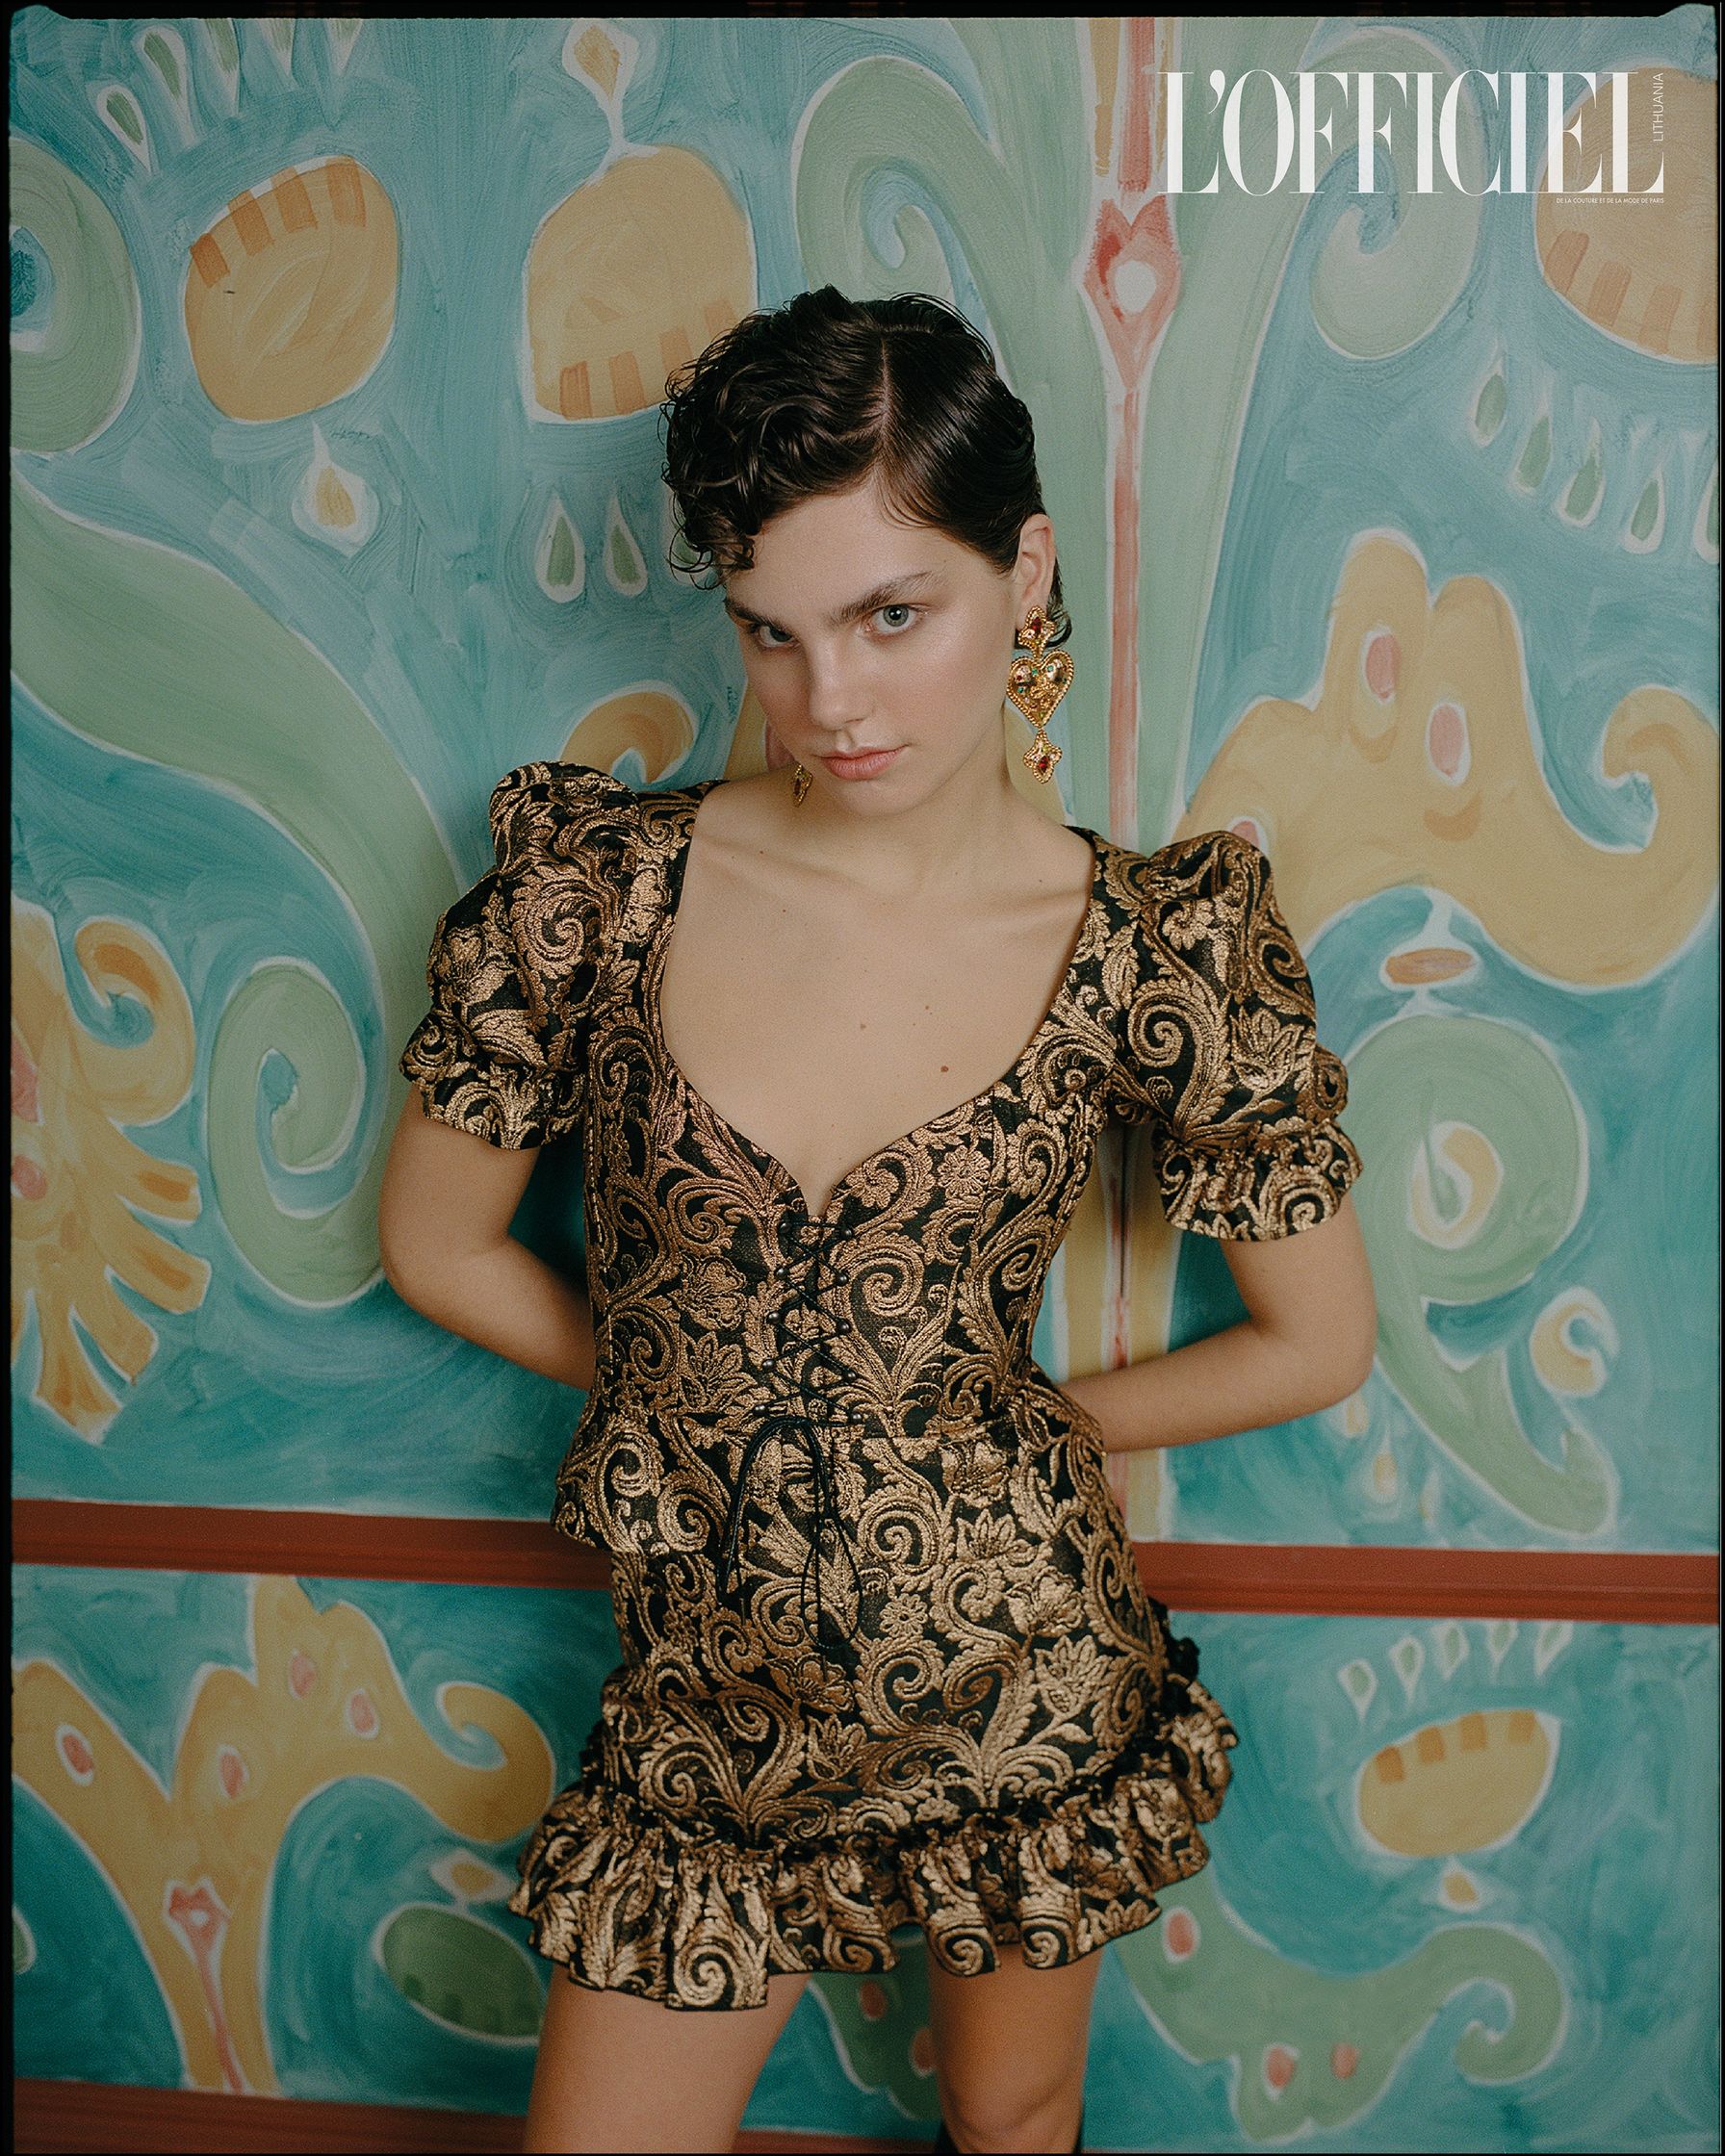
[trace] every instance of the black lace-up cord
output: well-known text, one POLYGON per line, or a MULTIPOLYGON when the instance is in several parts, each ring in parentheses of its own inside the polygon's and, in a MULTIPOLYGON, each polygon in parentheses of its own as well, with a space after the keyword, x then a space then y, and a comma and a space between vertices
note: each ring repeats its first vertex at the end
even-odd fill
POLYGON ((809 1553, 800 1580, 800 1609, 817 1644, 828 1624, 822 1589, 825 1543, 830 1532, 840 1548, 856 1587, 861 1585, 852 1540, 841 1517, 832 1467, 813 1425, 804 1417, 788 1410, 760 1410, 764 1419, 746 1444, 728 1516, 720 1562, 720 1591, 729 1597, 735 1589, 740 1573, 738 1551, 748 1477, 761 1446, 777 1436, 802 1445, 809 1460, 814 1492, 809 1553))
MULTIPOLYGON (((734 1590, 740 1574, 738 1551, 749 1476, 762 1445, 776 1437, 802 1444, 809 1460, 813 1496, 809 1553, 799 1583, 799 1607, 818 1653, 831 1661, 822 1639, 828 1617, 822 1595, 824 1548, 830 1533, 841 1550, 855 1588, 862 1589, 853 1542, 843 1520, 831 1462, 820 1441, 820 1432, 811 1417, 784 1406, 770 1406, 754 1411, 763 1419, 745 1446, 730 1505, 721 1551, 719 1573, 720 1593, 729 1597, 734 1590)), ((826 1256, 824 1233, 815 1241, 810 1281, 802 1295, 803 1307, 817 1321, 811 1358, 841 1375, 841 1369, 829 1347, 835 1331, 820 1301, 821 1268, 826 1256)))

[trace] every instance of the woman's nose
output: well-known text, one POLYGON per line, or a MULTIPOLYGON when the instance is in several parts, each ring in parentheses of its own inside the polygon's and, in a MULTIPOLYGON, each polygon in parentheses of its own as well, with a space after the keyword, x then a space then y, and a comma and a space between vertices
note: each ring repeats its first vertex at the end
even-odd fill
POLYGON ((866 731, 870 704, 862 691, 856 669, 838 665, 811 663, 808 677, 806 709, 809 725, 822 735, 849 738, 860 730, 866 731))

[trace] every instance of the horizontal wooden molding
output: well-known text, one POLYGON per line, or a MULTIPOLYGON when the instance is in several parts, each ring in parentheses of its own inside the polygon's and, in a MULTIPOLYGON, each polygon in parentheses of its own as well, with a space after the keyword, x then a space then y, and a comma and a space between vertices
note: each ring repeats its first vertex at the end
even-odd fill
POLYGON ((541 1522, 46 1500, 13 1500, 13 1562, 223 1573, 253 1573, 490 1585, 607 1589, 610 1565, 605 1552, 571 1541, 541 1522))
MULTIPOLYGON (((521 2149, 525 2119, 513 2115, 170 2090, 76 2081, 20 2078, 13 2082, 13 2146, 28 2156, 503 2156, 521 2149)), ((926 2156, 928 2141, 880 2140, 830 2134, 743 2130, 733 2144, 744 2156, 791 2156, 798 2150, 837 2156, 926 2156)))
MULTIPOLYGON (((1510 1618, 1706 1625, 1719 1622, 1719 1569, 1717 1553, 1454 1549, 1368 1545, 1305 1546, 1171 1541, 1134 1545, 1146 1590, 1177 1610, 1403 1617, 1510 1618)), ((45 1500, 13 1501, 13 1562, 17 1563, 571 1589, 608 1590, 610 1563, 603 1551, 571 1542, 541 1522, 45 1500)))

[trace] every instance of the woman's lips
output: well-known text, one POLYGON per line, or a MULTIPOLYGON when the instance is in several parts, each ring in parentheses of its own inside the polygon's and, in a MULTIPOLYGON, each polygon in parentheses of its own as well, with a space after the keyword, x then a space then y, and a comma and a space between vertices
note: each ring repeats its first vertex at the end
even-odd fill
POLYGON ((898 747, 847 756, 836 754, 819 758, 835 776, 846 780, 870 778, 887 769, 901 751, 898 747))

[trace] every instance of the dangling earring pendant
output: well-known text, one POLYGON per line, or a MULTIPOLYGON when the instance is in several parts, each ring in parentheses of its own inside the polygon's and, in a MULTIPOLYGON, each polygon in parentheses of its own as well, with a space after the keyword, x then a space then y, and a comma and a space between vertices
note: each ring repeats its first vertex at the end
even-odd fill
POLYGON ((1031 656, 1015 658, 1008 672, 1007 695, 1035 731, 1036 738, 1021 759, 1041 783, 1047 783, 1063 752, 1046 738, 1044 728, 1070 685, 1074 670, 1070 654, 1065 651, 1045 652, 1054 628, 1042 606, 1033 606, 1018 632, 1018 641, 1029 648, 1031 656))
POLYGON ((793 804, 800 808, 812 783, 811 773, 799 763, 795 766, 792 788, 793 804))

